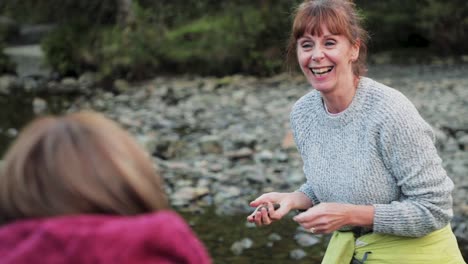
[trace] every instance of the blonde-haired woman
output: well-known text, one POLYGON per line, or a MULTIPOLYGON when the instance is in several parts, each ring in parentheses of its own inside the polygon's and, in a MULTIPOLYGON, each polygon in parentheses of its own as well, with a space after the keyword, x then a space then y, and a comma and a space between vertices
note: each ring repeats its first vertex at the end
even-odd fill
POLYGON ((130 135, 114 122, 100 114, 92 112, 81 112, 58 117, 50 116, 39 118, 25 128, 6 153, 0 175, 0 263, 211 263, 210 259, 204 247, 182 218, 168 209, 168 202, 162 186, 162 182, 149 157, 130 135))

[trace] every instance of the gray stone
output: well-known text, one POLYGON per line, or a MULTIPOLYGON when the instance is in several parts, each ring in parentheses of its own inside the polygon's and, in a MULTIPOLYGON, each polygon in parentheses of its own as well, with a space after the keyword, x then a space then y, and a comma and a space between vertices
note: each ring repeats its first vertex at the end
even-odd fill
POLYGON ((224 155, 225 156, 230 159, 235 159, 250 158, 252 157, 254 153, 252 149, 245 147, 242 148, 237 150, 225 152, 224 155))
POLYGON ((199 144, 200 146, 200 150, 202 154, 220 154, 223 152, 221 140, 218 136, 214 135, 208 135, 200 138, 199 144))
POLYGON ((261 152, 255 155, 257 160, 258 159, 261 162, 267 162, 272 160, 273 158, 273 153, 271 151, 267 150, 262 150, 261 152))
POLYGON ((230 199, 237 197, 241 194, 241 190, 239 187, 233 186, 221 186, 217 191, 214 197, 214 201, 218 204, 230 199))
POLYGON ((241 255, 245 249, 248 249, 252 247, 253 243, 253 241, 249 238, 245 238, 240 241, 237 241, 233 243, 231 247, 231 251, 236 255, 241 255))
POLYGON ((72 77, 69 77, 62 79, 58 90, 61 92, 69 93, 76 92, 79 90, 79 87, 77 79, 72 77))
POLYGON ((126 80, 120 79, 116 79, 113 84, 113 88, 117 91, 121 93, 123 93, 129 90, 130 86, 130 85, 126 80))
POLYGON ((11 94, 11 93, 19 91, 22 88, 18 78, 16 76, 12 75, 3 75, 1 76, 0 77, 0 94, 7 95, 11 94))
POLYGON ((46 101, 44 99, 36 97, 37 98, 34 98, 32 103, 33 105, 33 112, 37 115, 39 115, 45 113, 47 109, 48 105, 46 101))
POLYGON ((276 233, 273 233, 269 235, 268 238, 269 240, 274 241, 279 241, 283 238, 278 234, 276 233))
POLYGON ((468 134, 463 134, 465 135, 461 135, 458 139, 457 137, 458 144, 463 146, 463 148, 465 151, 468 150, 468 134))
POLYGON ((86 72, 79 76, 78 81, 79 86, 81 90, 86 90, 91 88, 97 84, 98 80, 97 74, 93 72, 86 72))
POLYGON ((307 254, 304 250, 300 249, 295 249, 291 251, 290 254, 289 253, 291 259, 296 260, 300 260, 307 256, 307 254))
POLYGON ((459 150, 459 146, 457 141, 453 137, 449 137, 446 144, 444 146, 444 151, 451 152, 455 152, 459 150))
POLYGON ((12 138, 17 136, 18 134, 18 130, 15 128, 10 128, 6 130, 6 133, 9 137, 13 137, 12 138))
POLYGON ((303 247, 308 247, 313 246, 319 243, 320 243, 320 239, 313 235, 308 233, 299 233, 295 234, 294 238, 299 245, 303 247))

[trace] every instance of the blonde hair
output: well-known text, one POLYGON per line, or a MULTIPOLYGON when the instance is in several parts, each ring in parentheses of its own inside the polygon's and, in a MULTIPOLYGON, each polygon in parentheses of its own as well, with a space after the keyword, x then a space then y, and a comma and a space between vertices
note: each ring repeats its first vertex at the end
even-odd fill
POLYGON ((53 216, 71 214, 109 214, 130 215, 154 211, 166 208, 168 203, 160 179, 150 158, 128 133, 114 122, 100 114, 89 112, 81 112, 60 117, 48 116, 37 119, 27 126, 5 154, 3 167, 0 174, 0 224, 22 218, 53 216))
POLYGON ((330 33, 343 35, 349 40, 352 45, 359 45, 359 55, 357 60, 353 62, 353 74, 358 77, 365 74, 367 71, 366 63, 367 51, 367 43, 368 35, 361 25, 361 19, 356 10, 353 2, 348 0, 307 0, 298 6, 294 14, 294 19, 287 50, 287 60, 289 65, 296 64, 297 41, 305 34, 309 33, 313 35, 323 35, 322 26, 326 26, 330 33))

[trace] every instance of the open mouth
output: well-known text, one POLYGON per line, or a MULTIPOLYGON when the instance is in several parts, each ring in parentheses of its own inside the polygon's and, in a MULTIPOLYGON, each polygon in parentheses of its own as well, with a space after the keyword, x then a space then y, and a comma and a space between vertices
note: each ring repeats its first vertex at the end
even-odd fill
POLYGON ((327 66, 329 67, 313 68, 309 68, 312 73, 316 76, 322 76, 332 71, 334 67, 335 66, 327 66))

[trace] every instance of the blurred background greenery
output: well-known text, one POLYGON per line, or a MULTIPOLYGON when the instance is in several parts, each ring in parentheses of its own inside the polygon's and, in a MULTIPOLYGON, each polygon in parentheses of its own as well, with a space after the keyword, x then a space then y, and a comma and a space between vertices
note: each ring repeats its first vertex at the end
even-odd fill
MULTIPOLYGON (((285 48, 291 22, 291 13, 298 0, 232 0, 228 1, 210 0, 53 0, 44 1, 27 0, 1 0, 0 5, 0 16, 14 21, 19 25, 49 24, 54 25, 53 30, 40 40, 40 44, 50 67, 62 76, 77 76, 87 71, 98 72, 102 78, 124 78, 128 80, 139 80, 161 74, 189 74, 223 76, 236 73, 266 76, 284 71, 285 48)), ((455 62, 466 59, 468 46, 468 0, 388 0, 384 1, 355 0, 365 20, 365 26, 371 35, 370 46, 370 63, 386 62, 393 63, 430 63, 436 60, 449 60, 455 62)), ((0 23, 0 50, 17 37, 20 28, 8 27, 0 23)), ((12 64, 4 54, 0 52, 0 74, 12 70, 12 64)))

